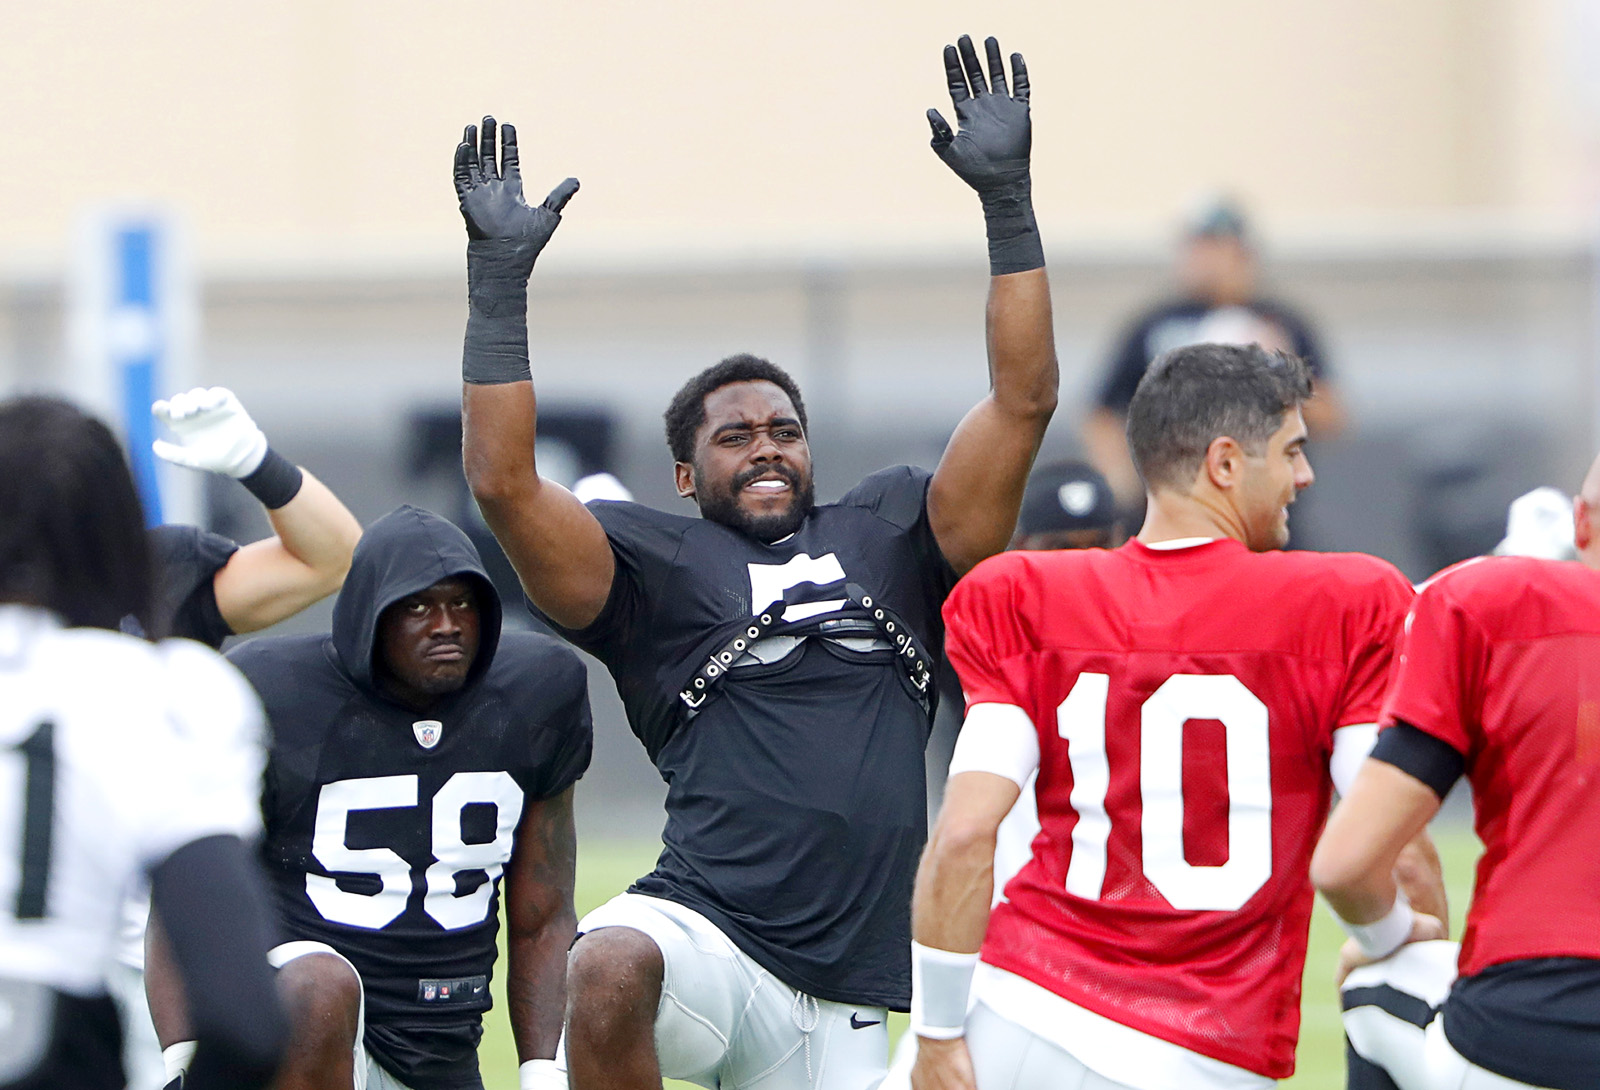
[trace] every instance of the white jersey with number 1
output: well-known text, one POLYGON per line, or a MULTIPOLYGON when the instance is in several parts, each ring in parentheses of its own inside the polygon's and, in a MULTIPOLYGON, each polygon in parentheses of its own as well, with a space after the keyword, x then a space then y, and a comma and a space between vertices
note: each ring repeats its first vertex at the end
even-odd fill
POLYGON ((258 701, 245 680, 220 656, 195 642, 174 640, 156 643, 100 629, 64 628, 52 614, 32 607, 0 605, 0 976, 86 996, 103 992, 123 895, 135 879, 185 844, 214 835, 258 836, 263 720, 258 701))

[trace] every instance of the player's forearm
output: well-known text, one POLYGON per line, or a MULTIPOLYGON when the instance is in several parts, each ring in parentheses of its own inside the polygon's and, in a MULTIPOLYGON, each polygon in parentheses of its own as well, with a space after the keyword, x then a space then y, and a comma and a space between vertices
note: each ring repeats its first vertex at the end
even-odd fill
POLYGON ((492 509, 509 508, 532 497, 541 485, 536 466, 534 449, 537 434, 536 399, 531 381, 495 384, 463 383, 463 470, 470 489, 488 518, 492 509))
POLYGON ((583 628, 597 617, 610 595, 616 561, 604 529, 583 504, 566 489, 539 476, 534 462, 535 400, 530 382, 494 385, 465 385, 463 397, 465 475, 479 508, 533 602, 557 623, 570 628, 583 628))
POLYGON ((981 948, 993 895, 993 866, 996 838, 995 830, 983 827, 939 824, 934 829, 917 874, 913 904, 913 938, 922 945, 948 951, 971 953, 981 948))
POLYGON ((986 332, 993 398, 999 407, 1021 425, 1041 437, 1057 405, 1059 377, 1054 344, 1052 313, 1047 271, 1043 268, 992 277, 986 313, 986 332))
POLYGON ((507 1001, 519 1062, 553 1058, 562 1029, 566 995, 566 957, 576 933, 576 915, 566 910, 537 930, 525 935, 512 934, 508 942, 507 1001))
POLYGON ((1398 885, 1416 912, 1432 915, 1448 926, 1449 918, 1448 900, 1442 872, 1442 863, 1431 838, 1425 830, 1415 838, 1402 852, 1394 867, 1394 876, 1398 885))
POLYGON ((349 568, 352 554, 362 532, 361 525, 337 496, 309 472, 302 469, 303 481, 300 490, 289 503, 267 512, 274 531, 286 551, 309 569, 309 575, 317 580, 324 595, 340 587, 349 568))

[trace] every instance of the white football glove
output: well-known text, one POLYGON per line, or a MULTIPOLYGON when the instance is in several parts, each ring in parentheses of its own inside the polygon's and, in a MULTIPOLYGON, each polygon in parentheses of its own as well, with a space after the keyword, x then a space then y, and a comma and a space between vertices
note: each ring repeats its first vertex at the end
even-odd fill
POLYGON ((232 392, 224 387, 198 388, 177 394, 169 400, 158 400, 151 407, 152 414, 170 429, 177 441, 154 440, 151 447, 157 456, 174 464, 240 478, 248 476, 259 467, 268 449, 267 439, 232 392))
POLYGON ((1494 549, 1494 555, 1531 557, 1558 560, 1569 560, 1576 558, 1572 499, 1556 489, 1548 486, 1535 489, 1513 500, 1509 507, 1506 536, 1494 549))

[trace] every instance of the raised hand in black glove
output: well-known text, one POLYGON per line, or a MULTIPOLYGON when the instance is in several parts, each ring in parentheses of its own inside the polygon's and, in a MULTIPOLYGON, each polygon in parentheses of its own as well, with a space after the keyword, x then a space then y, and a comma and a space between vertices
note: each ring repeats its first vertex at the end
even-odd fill
POLYGON ((515 127, 509 124, 500 127, 501 165, 496 164, 496 121, 491 115, 482 119, 481 135, 478 126, 468 125, 455 152, 454 181, 469 236, 472 240, 501 239, 522 239, 534 243, 536 255, 559 225, 561 211, 579 188, 578 179, 569 177, 559 184, 538 207, 530 207, 524 200, 515 127))
POLYGON ((531 374, 527 349, 526 306, 527 281, 537 257, 560 223, 562 209, 579 188, 578 179, 567 177, 539 206, 531 207, 524 200, 515 129, 509 124, 500 127, 500 164, 496 163, 496 121, 486 115, 481 127, 468 125, 455 153, 454 182, 469 235, 468 254, 469 313, 463 355, 463 379, 470 384, 496 384, 527 380, 531 374))
POLYGON ((1031 138, 1028 74, 1021 53, 1011 54, 1013 87, 1008 90, 1005 68, 997 40, 991 36, 985 43, 989 72, 987 82, 970 36, 963 35, 956 46, 945 46, 944 57, 948 86, 960 130, 954 133, 942 115, 933 108, 926 113, 932 132, 931 147, 963 181, 977 191, 984 206, 989 242, 992 274, 997 275, 1043 267, 1044 259, 1032 210, 1029 165, 1031 138))

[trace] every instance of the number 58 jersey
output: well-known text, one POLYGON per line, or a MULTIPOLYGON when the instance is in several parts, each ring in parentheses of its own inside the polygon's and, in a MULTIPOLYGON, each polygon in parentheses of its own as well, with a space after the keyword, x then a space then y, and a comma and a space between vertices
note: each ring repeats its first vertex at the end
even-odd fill
POLYGON ((947 646, 969 703, 1019 707, 1036 730, 1040 758, 1036 788, 1040 826, 1030 860, 1009 883, 988 927, 981 959, 1134 1030, 1273 1079, 1291 1075, 1299 1017, 1300 984, 1312 898, 1308 861, 1330 805, 1333 731, 1378 720, 1392 652, 1413 593, 1403 575, 1381 560, 1358 554, 1253 553, 1236 541, 1227 539, 1156 550, 1134 540, 1120 549, 1003 554, 979 565, 955 590, 945 607, 947 646))

